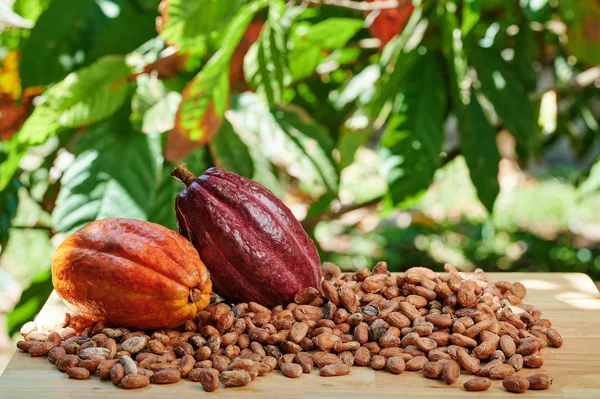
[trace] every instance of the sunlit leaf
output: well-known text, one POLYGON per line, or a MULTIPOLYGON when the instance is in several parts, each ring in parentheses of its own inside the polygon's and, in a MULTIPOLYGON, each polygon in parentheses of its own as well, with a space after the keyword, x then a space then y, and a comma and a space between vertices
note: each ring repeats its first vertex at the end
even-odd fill
POLYGON ((276 108, 270 111, 266 103, 258 96, 248 93, 239 96, 232 112, 238 121, 238 125, 253 135, 255 142, 250 146, 256 148, 276 165, 282 167, 291 175, 299 179, 302 187, 305 191, 316 195, 320 195, 326 192, 337 192, 339 176, 336 165, 332 158, 333 142, 325 129, 305 114, 300 108, 291 106, 276 108))
POLYGON ((63 127, 77 127, 91 124, 104 119, 115 113, 122 105, 127 97, 130 87, 126 78, 132 70, 125 63, 124 57, 118 56, 106 56, 88 67, 80 70, 69 75, 61 82, 48 91, 48 104, 59 114, 58 123, 63 127))
POLYGON ((186 138, 190 141, 200 142, 202 146, 210 140, 209 133, 202 122, 211 102, 218 115, 223 111, 223 105, 228 96, 222 89, 228 89, 228 72, 229 64, 234 51, 255 14, 268 4, 268 0, 260 0, 242 7, 231 21, 223 37, 223 44, 202 69, 188 84, 182 94, 182 100, 177 112, 174 131, 179 131, 178 135, 186 138), (218 100, 217 104, 212 102, 218 100))
POLYGON ((329 18, 313 25, 306 23, 295 24, 290 39, 292 46, 289 56, 289 66, 294 81, 307 77, 314 73, 317 67, 320 63, 333 50, 342 48, 358 31, 364 27, 364 23, 362 20, 346 18, 329 18))
POLYGON ((281 0, 271 1, 267 22, 259 38, 250 48, 244 59, 244 74, 249 85, 260 94, 264 95, 271 106, 280 103, 284 87, 290 83, 291 77, 288 67, 287 52, 287 46, 288 31, 291 21, 284 19, 285 3, 281 0))
POLYGON ((191 49, 195 52, 205 52, 210 33, 221 31, 239 9, 242 3, 240 0, 163 0, 160 5, 160 16, 157 20, 157 30, 167 43, 175 45, 184 50, 191 49))
POLYGON ((150 207, 153 202, 156 189, 159 183, 161 163, 160 150, 160 138, 156 135, 146 135, 133 132, 125 119, 116 117, 89 128, 77 147, 75 160, 65 172, 61 180, 62 185, 52 217, 55 228, 59 231, 69 233, 92 221, 109 217, 127 217, 148 221, 150 207))

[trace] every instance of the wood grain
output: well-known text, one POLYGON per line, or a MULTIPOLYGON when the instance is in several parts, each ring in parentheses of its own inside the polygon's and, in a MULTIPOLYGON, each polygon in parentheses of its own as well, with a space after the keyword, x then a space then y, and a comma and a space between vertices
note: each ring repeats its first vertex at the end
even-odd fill
MULTIPOLYGON (((0 379, 0 398, 69 398, 73 397, 92 398, 159 398, 189 395, 196 397, 227 398, 263 398, 267 397, 288 398, 379 398, 438 397, 442 398, 485 397, 504 397, 508 395, 497 380, 487 392, 466 393, 461 386, 471 376, 463 374, 455 384, 448 386, 442 382, 423 378, 420 373, 408 372, 396 375, 363 367, 353 367, 348 377, 319 377, 317 372, 292 380, 275 371, 257 379, 246 387, 221 389, 211 393, 204 392, 200 384, 184 381, 168 386, 153 385, 137 391, 124 391, 113 386, 111 382, 101 381, 95 378, 91 381, 76 381, 59 372, 44 358, 32 358, 23 353, 16 353, 0 379)), ((536 306, 563 336, 564 344, 561 349, 545 348, 543 352, 545 363, 541 370, 524 369, 517 374, 526 375, 535 372, 547 373, 555 381, 548 391, 527 391, 527 397, 563 398, 600 398, 600 295, 594 283, 585 274, 533 273, 488 273, 493 280, 522 281, 529 290, 525 302, 536 306)), ((64 318, 65 307, 54 293, 35 321, 44 324, 53 324, 64 318)))

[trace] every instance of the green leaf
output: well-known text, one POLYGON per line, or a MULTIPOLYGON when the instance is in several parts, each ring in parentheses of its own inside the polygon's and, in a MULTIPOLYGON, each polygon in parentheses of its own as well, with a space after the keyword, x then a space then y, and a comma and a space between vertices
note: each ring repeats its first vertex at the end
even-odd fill
POLYGON ((53 0, 47 10, 42 13, 30 35, 23 45, 20 66, 20 73, 23 87, 29 87, 48 84, 59 80, 85 61, 80 49, 86 49, 86 41, 94 38, 98 31, 106 24, 108 20, 96 2, 88 0, 53 0))
POLYGON ((299 107, 275 108, 271 113, 267 104, 258 95, 246 93, 239 96, 232 105, 231 122, 237 132, 246 136, 244 140, 251 151, 260 151, 263 157, 270 159, 274 164, 283 168, 291 175, 299 179, 303 190, 316 196, 329 192, 337 192, 339 177, 336 165, 332 158, 333 142, 327 131, 311 119, 299 107))
POLYGON ((58 123, 63 127, 78 127, 91 124, 104 119, 115 113, 123 104, 127 97, 130 86, 125 78, 131 73, 131 69, 126 65, 124 56, 107 56, 100 59, 90 66, 73 73, 68 76, 60 83, 48 90, 48 104, 59 114, 58 123))
POLYGON ((536 22, 543 23, 547 22, 550 18, 552 14, 549 0, 520 0, 520 5, 528 19, 536 22))
POLYGON ((220 32, 240 8, 242 2, 238 0, 168 0, 163 2, 161 20, 164 25, 159 35, 169 44, 177 45, 181 49, 186 50, 191 49, 197 52, 199 51, 203 53, 207 45, 209 36, 214 32, 220 32))
POLYGON ((106 55, 123 54, 128 54, 147 41, 156 36, 155 20, 158 15, 157 9, 160 2, 159 0, 149 0, 144 8, 140 7, 135 0, 118 0, 119 5, 118 16, 110 18, 106 26, 98 35, 96 39, 86 55, 86 65, 106 55))
POLYGON ((450 92, 454 107, 454 111, 457 117, 461 152, 468 166, 471 179, 474 185, 480 200, 489 212, 492 213, 495 200, 499 192, 498 173, 498 168, 500 157, 496 142, 496 130, 487 119, 483 109, 467 76, 468 69, 463 48, 462 36, 454 33, 458 30, 458 21, 454 12, 455 3, 448 1, 446 5, 443 31, 444 47, 447 58, 451 58, 450 69, 450 92))
MULTIPOLYGON (((332 157, 333 143, 327 131, 311 119, 300 109, 291 108, 287 109, 277 109, 273 111, 273 116, 280 129, 270 130, 272 140, 282 142, 281 149, 284 155, 272 153, 291 171, 296 167, 300 169, 296 173, 303 186, 311 191, 313 186, 321 186, 325 192, 337 192, 339 180, 339 174, 332 157)), ((273 150, 277 147, 273 146, 273 150)))
POLYGON ((472 91, 469 104, 457 106, 456 113, 458 120, 461 153, 462 153, 468 166, 471 179, 477 191, 478 197, 489 213, 492 213, 495 200, 499 193, 498 171, 500 156, 496 142, 496 129, 489 123, 477 98, 472 91))
POLYGON ((296 24, 290 36, 290 40, 292 48, 289 54, 289 66, 293 82, 307 77, 314 73, 317 67, 326 57, 330 51, 342 48, 360 30, 364 27, 364 21, 359 19, 339 18, 333 17, 312 25, 307 23, 296 24))
POLYGON ((275 0, 270 3, 268 19, 259 38, 250 48, 244 59, 243 68, 247 83, 260 94, 265 96, 268 102, 272 106, 280 103, 284 87, 290 83, 291 77, 288 67, 286 43, 287 45, 288 29, 291 22, 284 20, 285 4, 282 0, 275 0))
POLYGON ((92 221, 109 217, 127 217, 148 221, 150 207, 153 202, 156 189, 159 183, 162 160, 159 137, 155 135, 145 135, 132 132, 127 120, 115 117, 107 121, 91 127, 78 145, 74 161, 65 172, 61 180, 62 185, 52 217, 55 228, 59 231, 69 233, 92 221))
MULTIPOLYGON (((210 59, 204 67, 190 82, 182 94, 182 101, 179 107, 177 125, 184 131, 188 132, 191 140, 200 141, 205 133, 200 122, 211 101, 216 98, 224 99, 226 95, 217 89, 224 89, 223 80, 223 75, 228 73, 230 60, 234 51, 255 14, 268 4, 268 0, 258 0, 241 8, 229 24, 223 36, 223 44, 219 49, 210 59)), ((222 106, 218 109, 222 109, 223 99, 217 104, 222 106)))
POLYGON ((59 126, 57 122, 58 116, 56 112, 45 105, 40 105, 35 108, 33 112, 21 128, 10 141, 4 143, 3 151, 6 155, 0 165, 0 191, 5 189, 19 168, 19 164, 21 160, 25 155, 29 147, 44 143, 48 138, 56 134, 59 130, 59 126))
MULTIPOLYGON (((20 66, 20 71, 23 87, 46 85, 61 80, 70 72, 83 65, 89 64, 102 56, 109 54, 127 54, 155 35, 154 21, 157 12, 140 8, 130 0, 110 0, 104 1, 82 0, 53 0, 40 17, 23 45, 20 66)), ((153 0, 155 5, 159 0, 153 0)))
POLYGON ((22 17, 31 21, 35 22, 52 1, 50 0, 16 0, 13 5, 12 9, 16 13, 22 17))
POLYGON ((165 132, 170 130, 174 127, 174 123, 176 112, 181 100, 181 94, 172 91, 167 93, 155 104, 144 113, 141 131, 148 134, 153 134, 165 132))
POLYGON ((494 49, 485 49, 473 46, 467 48, 468 59, 476 69, 478 78, 481 83, 481 90, 493 105, 494 109, 507 129, 514 135, 519 143, 529 152, 536 153, 538 149, 537 134, 538 130, 536 112, 528 97, 528 93, 516 74, 512 66, 505 62, 494 49))
POLYGON ((385 113, 390 111, 389 104, 395 100, 398 86, 417 58, 414 50, 420 43, 429 23, 427 19, 423 18, 423 7, 416 7, 412 13, 401 34, 396 36, 389 41, 383 49, 379 64, 381 70, 380 79, 376 82, 374 95, 370 99, 362 108, 365 115, 372 121, 380 116, 387 117, 385 113))
POLYGON ((396 204, 401 204, 428 188, 439 165, 444 139, 444 129, 443 125, 446 115, 446 101, 445 84, 438 60, 434 54, 429 52, 424 55, 420 55, 403 81, 391 116, 380 140, 381 172, 388 182, 390 199, 396 204))
POLYGON ((465 0, 463 3, 462 12, 462 16, 461 33, 463 37, 466 37, 475 26, 479 22, 481 13, 480 6, 480 0, 465 0))
MULTIPOLYGON (((170 176, 170 174, 176 165, 171 163, 165 162, 162 168, 160 180, 156 193, 148 211, 148 220, 152 222, 157 223, 174 230, 178 229, 176 221, 174 202, 176 197, 185 187, 176 179, 170 176)), ((204 150, 198 150, 183 160, 191 171, 199 176, 207 167, 207 163, 204 159, 204 150)))
POLYGON ((16 213, 19 201, 17 194, 17 192, 21 184, 17 179, 13 178, 5 189, 0 190, 0 248, 4 250, 9 237, 9 230, 12 220, 16 213))
POLYGON ((238 174, 251 179, 254 173, 254 164, 248 148, 236 133, 232 125, 228 120, 224 120, 219 131, 214 137, 210 144, 210 148, 212 156, 217 166, 234 172, 238 174))
POLYGON ((578 191, 579 197, 582 198, 591 195, 595 193, 600 192, 600 158, 598 158, 593 166, 590 171, 589 175, 585 181, 579 186, 578 191))
POLYGON ((22 325, 34 319, 42 308, 53 289, 50 269, 46 270, 37 275, 29 287, 22 293, 19 301, 13 310, 7 314, 7 327, 9 335, 11 336, 19 331, 22 325))

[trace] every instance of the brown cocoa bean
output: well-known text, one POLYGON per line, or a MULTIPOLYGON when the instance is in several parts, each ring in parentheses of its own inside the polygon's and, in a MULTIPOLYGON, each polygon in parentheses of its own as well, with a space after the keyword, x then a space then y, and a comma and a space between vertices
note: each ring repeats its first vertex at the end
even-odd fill
POLYGON ((71 367, 77 367, 79 363, 79 359, 76 355, 72 355, 68 354, 60 358, 56 363, 56 367, 61 371, 66 372, 67 369, 71 367))
POLYGON ((387 359, 386 366, 386 367, 391 373, 396 374, 400 374, 405 370, 406 366, 404 359, 400 357, 395 356, 387 359))
POLYGON ((320 376, 328 377, 331 376, 341 376, 346 375, 350 373, 350 366, 343 363, 337 364, 330 364, 320 368, 319 372, 320 376))
POLYGON ((551 345, 558 348, 562 346, 563 342, 563 340, 560 334, 555 329, 549 328, 546 331, 546 336, 551 345))
POLYGON ((124 377, 125 376, 125 372, 123 367, 121 364, 117 363, 118 364, 113 365, 111 369, 110 370, 110 378, 113 383, 113 384, 118 386, 121 381, 124 377))
POLYGON ((62 357, 66 355, 66 350, 63 348, 59 346, 55 346, 49 350, 47 354, 48 358, 49 361, 54 364, 62 357))
POLYGON ((387 362, 386 358, 380 355, 375 355, 371 357, 370 363, 370 367, 376 370, 380 370, 384 368, 385 368, 387 362))
POLYGON ((297 378, 303 373, 303 369, 302 368, 299 364, 293 363, 283 363, 285 364, 281 364, 280 369, 282 373, 283 374, 287 377, 292 378, 297 378))
POLYGON ((181 373, 178 368, 167 368, 169 369, 164 369, 156 371, 151 378, 151 382, 157 384, 170 384, 178 382, 181 378, 181 373))
POLYGON ((490 388, 492 382, 488 378, 480 377, 475 377, 465 382, 463 386, 466 391, 484 391, 490 388))
POLYGON ((444 365, 444 363, 438 362, 426 362, 423 367, 422 370, 424 377, 432 379, 437 379, 441 378, 444 365))
POLYGON ((406 362, 406 369, 410 371, 418 371, 422 369, 424 365, 428 362, 428 358, 424 356, 418 356, 411 359, 406 362))
POLYGON ((150 381, 149 377, 145 375, 139 374, 131 374, 124 377, 121 381, 119 385, 120 388, 129 389, 135 389, 144 387, 149 385, 150 381))
POLYGON ((524 377, 520 376, 512 375, 503 379, 502 384, 504 388, 508 391, 515 393, 522 393, 526 392, 530 385, 528 380, 524 377))
POLYGON ((88 379, 90 374, 88 370, 82 367, 69 367, 66 372, 69 377, 69 378, 82 380, 84 379, 88 379))
POLYGON ((539 390, 543 390, 548 389, 552 382, 551 378, 545 374, 539 373, 535 373, 537 374, 532 374, 526 377, 530 385, 528 389, 539 390))
POLYGON ((46 356, 51 349, 55 347, 55 346, 54 342, 46 341, 45 341, 32 346, 28 349, 28 353, 32 356, 36 357, 39 356, 46 356))
POLYGON ((222 372, 219 378, 222 384, 226 387, 237 387, 247 385, 251 381, 251 377, 249 373, 243 370, 227 370, 222 372))
POLYGON ((490 370, 489 377, 493 379, 504 379, 505 377, 513 375, 515 371, 513 367, 507 364, 502 364, 495 367, 494 367, 490 370))
POLYGON ((445 362, 442 368, 441 375, 444 380, 447 384, 453 384, 457 380, 460 375, 460 367, 458 363, 452 360, 445 362))
POLYGON ((543 366, 544 361, 542 356, 538 354, 531 354, 533 355, 525 356, 523 358, 523 363, 525 367, 532 368, 539 368, 543 366))

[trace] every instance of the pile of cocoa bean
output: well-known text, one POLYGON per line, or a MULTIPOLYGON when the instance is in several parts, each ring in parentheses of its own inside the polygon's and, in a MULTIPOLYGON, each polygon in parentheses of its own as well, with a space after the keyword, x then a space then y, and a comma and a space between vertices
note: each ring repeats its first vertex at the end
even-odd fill
POLYGON ((463 370, 476 376, 463 384, 466 391, 488 390, 494 379, 503 380, 502 385, 511 392, 548 388, 551 383, 549 376, 537 373, 524 377, 514 374, 523 368, 538 368, 543 365, 542 348, 560 347, 564 340, 537 308, 521 303, 527 292, 521 283, 491 282, 481 270, 466 275, 447 264, 443 275, 418 266, 396 276, 389 273, 385 262, 380 262, 371 271, 365 268, 346 275, 333 263, 322 264, 323 279, 320 289, 306 288, 296 294, 292 303, 269 309, 255 302, 231 304, 217 298, 178 330, 136 331, 87 321, 81 317, 68 315, 61 327, 49 331, 28 322, 21 331, 24 339, 16 345, 33 356, 44 356, 60 370, 75 379, 86 379, 93 375, 110 380, 120 388, 139 388, 152 384, 171 384, 184 378, 201 383, 205 390, 211 392, 221 386, 238 388, 275 369, 291 379, 318 368, 322 377, 349 375, 352 366, 366 366, 396 374, 406 371, 421 372, 426 378, 443 380, 447 384, 454 384, 463 370))

